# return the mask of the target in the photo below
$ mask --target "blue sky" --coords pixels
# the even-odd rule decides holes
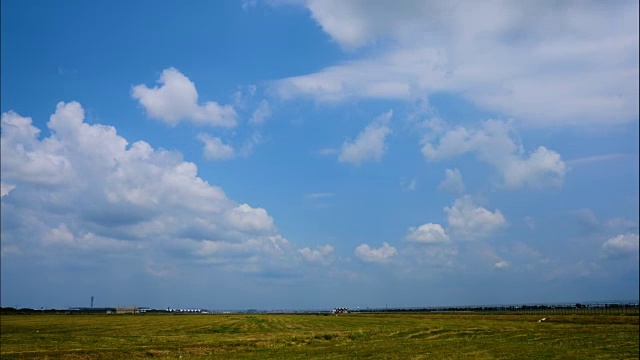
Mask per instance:
[[[639,35],[637,2],[414,1],[312,0],[194,2],[160,1],[110,2],[2,1],[1,98],[2,125],[1,306],[60,307],[87,305],[92,295],[96,306],[204,307],[217,309],[418,306],[638,299],[638,156]]]

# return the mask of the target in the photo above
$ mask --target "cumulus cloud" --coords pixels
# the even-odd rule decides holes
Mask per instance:
[[[331,245],[325,245],[323,246],[319,246],[314,250],[307,247],[299,250],[299,252],[305,260],[311,263],[328,264],[331,260],[331,256],[333,255],[334,249]]]
[[[274,226],[273,219],[268,215],[266,210],[261,208],[253,208],[247,204],[242,204],[227,211],[227,219],[234,229],[245,232],[269,232],[273,230]]]
[[[528,157],[510,161],[502,171],[504,178],[506,187],[513,188],[521,186],[538,187],[549,185],[558,186],[562,185],[566,167],[559,154],[540,145],[536,150],[531,153]]]
[[[498,269],[506,269],[510,267],[510,263],[508,261],[504,260],[500,260],[494,264],[494,267]]]
[[[589,1],[578,3],[497,1],[485,4],[465,0],[453,1],[434,1],[408,0],[401,3],[363,0],[302,1],[313,18],[334,41],[347,51],[371,45],[384,44],[382,51],[366,52],[353,60],[333,65],[316,72],[283,79],[273,83],[277,94],[284,98],[310,96],[319,100],[340,101],[355,97],[385,99],[410,99],[436,93],[449,93],[461,95],[484,109],[501,112],[533,124],[545,125],[564,124],[583,125],[587,123],[611,124],[629,122],[638,117],[638,3],[634,1],[599,2]]]
[[[40,130],[31,125],[32,119],[28,117],[23,117],[12,111],[1,114],[2,137],[1,150],[3,155],[1,165],[3,179],[14,179],[18,182],[27,182],[31,184],[50,185],[60,184],[71,177],[73,172],[68,159],[58,154],[61,150],[59,144],[51,141],[40,143],[37,140]],[[56,120],[52,116],[52,121]]]
[[[143,84],[134,86],[132,90],[132,96],[143,106],[150,117],[161,120],[171,125],[175,125],[182,121],[190,121],[202,125],[229,127],[235,127],[237,114],[232,105],[221,105],[213,101],[209,101],[202,104],[198,104],[198,93],[194,84],[190,79],[174,68],[168,68],[162,72],[158,81],[160,85],[150,88]]]
[[[296,264],[297,253],[288,240],[280,235],[274,235],[264,235],[256,236],[242,242],[218,240],[190,241],[190,250],[196,257],[196,261],[201,264],[214,265],[224,270],[257,275],[274,271],[296,271],[291,266]]]
[[[439,184],[438,189],[444,191],[456,194],[462,194],[465,190],[465,186],[460,172],[458,168],[454,169],[445,169],[445,179]]]
[[[449,242],[449,237],[443,228],[440,224],[427,223],[417,227],[410,227],[406,238],[413,242],[425,244],[441,244]]]
[[[638,234],[629,233],[631,234],[621,234],[610,238],[606,240],[602,247],[605,257],[614,258],[630,257],[635,255],[637,258],[639,251],[639,244],[640,238]]]
[[[449,229],[453,232],[455,236],[466,240],[470,240],[486,238],[491,236],[507,226],[507,221],[499,210],[491,211],[476,205],[473,201],[470,196],[467,195],[460,198],[456,199],[451,207],[445,207],[444,210],[447,215]]]
[[[33,145],[34,140],[39,136],[40,130],[31,125],[32,119],[28,117],[23,117],[13,111],[9,111],[2,114],[0,119],[2,126],[4,139],[18,143],[24,143],[24,145],[29,146]]]
[[[359,165],[365,162],[372,161],[380,161],[386,149],[385,139],[391,132],[388,123],[393,115],[393,111],[391,110],[380,116],[370,124],[352,141],[346,141],[343,145],[340,153],[338,157],[338,162],[349,163]]]
[[[127,250],[132,250],[137,248],[141,248],[141,244],[126,241],[98,235],[91,232],[86,232],[76,235],[69,230],[66,224],[62,224],[57,227],[52,229],[43,237],[42,242],[44,246],[59,246],[92,251],[98,250],[104,252]]]
[[[534,151],[527,154],[521,145],[516,144],[513,139],[515,135],[511,123],[497,120],[489,120],[482,122],[482,129],[469,129],[460,127],[447,131],[440,135],[437,141],[425,141],[421,151],[427,160],[437,161],[470,153],[475,153],[478,159],[492,165],[503,178],[503,184],[505,188],[558,186],[562,184],[566,170],[566,166],[558,153],[540,146]]]
[[[385,242],[384,242],[381,248],[372,248],[366,244],[362,244],[356,247],[354,252],[355,256],[365,262],[370,263],[374,263],[381,264],[388,263],[392,257],[396,256],[398,253],[397,249]]]
[[[273,235],[259,235],[242,242],[221,240],[192,241],[186,244],[194,249],[194,252],[203,262],[211,264],[227,264],[230,270],[239,263],[242,263],[241,259],[246,257],[246,260],[239,269],[246,272],[254,272],[259,271],[266,266],[276,264],[280,261],[284,263],[291,263],[294,253],[291,243],[285,238],[277,233]]]
[[[51,251],[65,248],[98,254],[114,252],[135,254],[141,252],[171,257],[194,256],[205,262],[209,243],[229,244],[226,250],[244,249],[226,263],[229,269],[236,265],[244,269],[274,267],[298,256],[296,252],[278,232],[271,217],[265,209],[237,203],[227,197],[222,189],[200,178],[196,164],[184,161],[180,153],[154,148],[143,140],[130,144],[113,127],[84,123],[84,110],[78,102],[60,102],[47,125],[52,135],[39,139],[40,130],[34,127],[30,119],[12,112],[2,113],[2,172],[3,194],[8,184],[24,190],[2,197],[2,230],[3,246],[18,246]],[[271,255],[279,257],[273,261]]]
[[[235,154],[235,152],[232,146],[223,143],[219,137],[212,137],[204,133],[200,133],[197,138],[204,144],[203,155],[204,153],[205,158],[212,160],[225,160],[233,158]]]

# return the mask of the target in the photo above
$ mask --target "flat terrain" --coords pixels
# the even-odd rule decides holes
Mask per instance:
[[[152,358],[164,359],[249,358],[297,359],[320,358],[343,359],[586,359],[639,359],[639,316],[619,315],[556,315],[546,322],[537,322],[541,315],[384,314],[349,314],[337,316],[309,315],[148,315],[1,315],[0,358],[5,359],[121,359]]]

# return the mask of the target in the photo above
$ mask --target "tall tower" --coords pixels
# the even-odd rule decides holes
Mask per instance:
[[[91,308],[93,308],[94,298],[94,296],[91,296]]]

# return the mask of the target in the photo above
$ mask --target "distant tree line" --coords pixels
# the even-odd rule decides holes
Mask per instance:
[[[467,306],[408,308],[371,308],[351,310],[348,312],[357,313],[464,313],[489,314],[622,314],[639,315],[638,303],[593,303],[587,304],[577,303],[573,305],[524,305],[518,306],[514,305],[508,306]],[[60,309],[41,309],[6,307],[0,307],[0,315],[26,315],[49,314],[84,315],[93,315],[115,313],[116,308],[82,308]],[[264,311],[253,310],[249,311],[238,311],[232,313],[291,314],[309,314],[326,315],[333,313],[328,310],[324,311],[316,310],[300,310]],[[143,314],[168,314],[177,315],[186,313],[157,309],[147,309]],[[231,312],[212,311],[213,314],[222,314]]]
[[[43,314],[64,314],[67,310],[53,309],[43,309],[37,310],[39,309],[24,308],[4,307],[0,307],[0,315],[20,315]]]
[[[473,306],[451,307],[408,308],[360,309],[352,312],[371,313],[406,312],[451,313],[503,314],[618,314],[622,313],[627,314],[639,314],[638,303],[617,303],[595,304],[584,304],[578,303],[574,305],[548,305],[494,306]]]

